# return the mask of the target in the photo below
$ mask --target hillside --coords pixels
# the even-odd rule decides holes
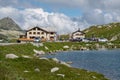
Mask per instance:
[[[11,39],[18,38],[18,35],[23,34],[22,30],[21,29],[15,22],[15,21],[8,17],[6,17],[0,20],[0,39],[5,39],[3,40]]]
[[[0,46],[0,80],[108,80],[101,74],[94,72],[89,71],[82,69],[78,69],[66,66],[62,64],[56,62],[52,59],[47,59],[47,60],[43,58],[43,59],[39,57],[40,58],[35,57],[34,54],[33,49],[40,50],[44,50],[45,45],[46,46],[50,49],[60,49],[60,48],[57,43],[44,43],[44,45],[39,47],[34,46],[30,44],[18,44],[14,45]],[[13,59],[8,59],[5,57],[7,53],[8,54],[9,54],[12,53],[18,56],[19,56],[19,58]],[[60,69],[57,71],[52,73],[51,70],[51,69],[55,67],[57,67]],[[65,43],[63,44],[59,43],[59,45],[61,45],[63,47],[62,45],[66,45]],[[29,58],[25,58],[22,56],[29,56]],[[59,75],[61,74],[65,75],[63,76]],[[75,43],[78,44],[80,43]],[[37,68],[37,72],[36,70]],[[57,46],[59,47],[56,47]]]
[[[89,28],[84,30],[85,34],[86,32],[86,37],[95,37],[106,38],[110,40],[120,40],[120,23],[109,23],[111,24],[102,25],[98,25],[92,26]]]

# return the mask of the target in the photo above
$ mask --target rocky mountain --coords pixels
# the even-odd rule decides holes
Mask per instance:
[[[21,29],[11,18],[7,17],[6,17],[0,20],[0,29],[7,30],[21,30]]]
[[[20,28],[18,24],[16,24],[14,20],[8,17],[6,17],[0,20],[0,39],[4,39],[5,40],[18,38],[20,34],[23,34],[23,32],[21,28]]]
[[[108,23],[110,24],[100,25],[95,25],[88,28],[83,31],[86,33],[86,37],[90,37],[88,38],[93,37],[106,38],[112,41],[116,40],[120,40],[120,23]]]

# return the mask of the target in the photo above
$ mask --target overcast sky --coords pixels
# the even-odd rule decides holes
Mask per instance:
[[[112,22],[120,22],[120,0],[0,0],[0,19],[4,17],[10,17],[23,29],[27,29],[31,27],[33,27],[37,25],[41,27],[47,28],[50,30],[54,30],[60,33],[68,33],[74,31],[79,28],[82,30],[89,27],[90,25],[94,25],[105,24]]]

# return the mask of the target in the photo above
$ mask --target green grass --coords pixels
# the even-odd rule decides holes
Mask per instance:
[[[109,23],[111,24],[103,25],[92,26],[89,28],[84,30],[86,33],[86,37],[91,37],[93,35],[96,37],[102,38],[106,38],[110,40],[111,38],[117,35],[118,35],[118,39],[120,40],[119,36],[120,34],[120,23]],[[98,26],[101,26],[101,28],[98,28]]]
[[[81,69],[70,68],[60,64],[53,62],[55,61],[49,60],[40,60],[35,58],[33,59],[17,58],[19,59],[7,59],[1,60],[0,71],[0,79],[3,80],[21,80],[20,78],[22,78],[22,80],[48,80],[108,80],[104,78],[104,76],[95,72],[89,72],[85,70]],[[56,73],[51,73],[50,70],[54,67],[59,67],[59,71],[54,72]],[[40,70],[40,72],[35,72],[34,70],[35,68],[39,68]],[[65,76],[64,78],[60,76],[57,76],[57,74],[64,74]],[[26,73],[24,72],[25,70],[30,71]],[[93,76],[97,77],[94,79]]]
[[[58,63],[56,63],[50,59],[48,60],[41,60],[33,56],[34,52],[33,53],[33,49],[46,51],[47,53],[47,50],[45,50],[44,46],[46,46],[50,49],[54,51],[55,50],[63,49],[64,44],[65,45],[72,46],[72,45],[76,46],[80,46],[80,45],[84,46],[86,44],[82,43],[78,43],[64,42],[63,43],[59,42],[54,43],[50,42],[46,42],[43,47],[36,47],[31,44],[22,44],[16,45],[0,46],[0,80],[107,80],[103,75],[95,72],[90,72],[86,70],[73,68],[62,65]],[[6,60],[5,55],[8,54],[11,53],[15,54],[20,57],[19,58],[17,59],[7,59]],[[50,70],[54,67],[59,67],[59,70],[57,72],[51,73]],[[27,55],[33,57],[29,59],[23,58],[21,57],[23,55]],[[40,72],[34,72],[35,68],[39,68],[40,70]],[[60,76],[56,75],[58,74],[64,74],[65,76],[64,78]],[[26,70],[30,72],[25,73],[24,71]],[[93,78],[94,75],[97,78]]]

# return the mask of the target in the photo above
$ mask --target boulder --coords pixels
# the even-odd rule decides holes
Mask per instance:
[[[40,72],[40,69],[39,68],[35,68],[34,72],[35,71],[36,72]]]
[[[68,49],[70,47],[66,45],[67,46],[63,46],[64,49]]]
[[[56,58],[53,58],[51,59],[57,63],[61,62]]]
[[[35,43],[31,42],[32,45],[38,47],[39,47],[39,43]]]
[[[39,43],[39,46],[42,46],[40,47],[44,46],[43,43]]]
[[[30,72],[26,70],[23,72],[27,73]]]
[[[60,64],[62,64],[68,67],[72,67],[70,65],[65,62],[61,61],[60,60]]]
[[[12,59],[19,58],[19,57],[14,54],[6,54],[6,58]]]
[[[95,79],[97,77],[93,76],[91,77]]]
[[[66,76],[63,74],[57,74],[57,76],[60,76],[64,78]]]
[[[64,65],[68,67],[72,67],[70,65],[65,62],[61,61],[56,58],[53,58],[51,59],[57,63],[63,64]]]
[[[23,58],[32,58],[26,55],[22,55]]]
[[[58,71],[60,69],[57,67],[55,67],[51,69],[51,73]]]
[[[48,58],[44,57],[42,57],[38,59],[47,60],[48,60]]]
[[[43,54],[45,54],[45,52],[43,51],[39,51],[34,49],[33,51],[35,52],[34,56],[39,57]]]
[[[48,50],[49,50],[48,47],[45,46],[45,49]]]

